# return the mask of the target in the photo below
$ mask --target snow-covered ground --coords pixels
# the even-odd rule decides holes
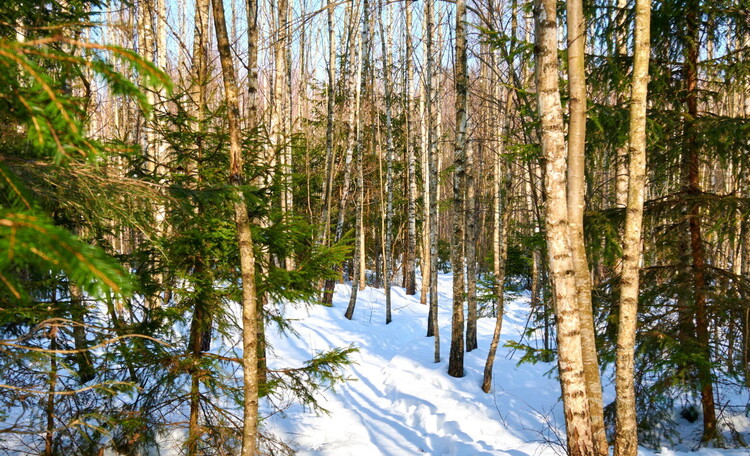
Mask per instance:
[[[354,319],[350,321],[343,316],[350,294],[349,286],[337,285],[332,308],[320,306],[285,306],[285,316],[295,320],[293,325],[299,336],[286,337],[272,332],[267,336],[274,349],[268,356],[270,368],[281,368],[300,364],[318,352],[354,344],[360,351],[352,356],[356,364],[348,368],[349,381],[324,394],[319,401],[331,413],[319,415],[297,406],[288,409],[284,416],[274,415],[264,422],[265,429],[287,443],[301,455],[480,455],[547,456],[564,454],[562,439],[564,435],[559,385],[549,372],[553,365],[546,363],[516,365],[521,354],[500,346],[495,363],[493,390],[487,395],[479,389],[495,319],[480,319],[478,326],[479,348],[465,355],[465,378],[452,378],[446,374],[450,338],[451,275],[439,275],[441,363],[434,363],[434,340],[426,336],[427,306],[419,304],[419,296],[406,296],[403,288],[392,288],[393,323],[385,325],[384,290],[369,287],[359,293]],[[508,340],[519,340],[528,316],[528,298],[521,296],[507,300],[501,345]],[[663,449],[661,455],[744,456],[750,454],[747,449],[733,450],[702,449],[697,453],[681,448],[677,450]],[[604,403],[614,400],[611,382],[605,379]],[[750,421],[737,429],[747,435]],[[641,455],[653,455],[653,451],[641,449]]]

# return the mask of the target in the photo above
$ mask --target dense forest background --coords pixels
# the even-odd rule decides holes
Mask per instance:
[[[481,389],[490,392],[493,360],[503,320],[503,290],[513,287],[531,290],[528,331],[544,334],[542,345],[514,342],[526,361],[558,361],[570,455],[608,454],[608,436],[618,455],[634,455],[638,444],[658,446],[675,434],[675,408],[703,422],[702,445],[743,447],[746,443],[725,416],[748,411],[728,409],[719,392],[750,387],[750,4],[745,0],[629,0],[397,2],[156,0],[20,0],[0,6],[0,373],[0,450],[10,454],[144,454],[165,430],[181,430],[185,454],[267,454],[290,449],[263,429],[257,403],[283,404],[289,397],[315,408],[317,391],[344,380],[353,346],[323,352],[303,365],[268,369],[265,329],[270,324],[294,332],[279,303],[295,302],[330,306],[336,281],[352,283],[346,318],[356,318],[357,291],[366,285],[385,288],[386,325],[391,322],[391,285],[402,286],[430,309],[424,333],[435,339],[435,363],[448,356],[448,374],[462,377],[464,352],[477,348],[476,319],[492,318],[498,321]],[[453,272],[453,307],[449,353],[439,353],[437,271]],[[601,401],[601,371],[616,365],[617,404]]]

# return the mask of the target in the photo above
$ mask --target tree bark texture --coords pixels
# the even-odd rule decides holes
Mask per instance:
[[[614,456],[636,456],[638,443],[634,375],[635,342],[637,326],[637,313],[639,290],[639,276],[642,248],[642,225],[646,178],[646,128],[648,72],[650,49],[650,0],[637,0],[636,7],[635,42],[633,75],[631,85],[630,122],[628,142],[629,155],[628,197],[623,242],[623,254],[621,278],[616,360],[616,427]]]
[[[413,104],[411,94],[411,87],[413,79],[413,69],[412,65],[413,53],[413,45],[411,37],[412,21],[411,2],[404,2],[406,32],[405,30],[406,52],[405,60],[406,72],[406,80],[404,86],[406,107],[405,112],[405,127],[407,178],[407,238],[405,254],[406,260],[404,274],[405,279],[404,283],[407,295],[416,295],[416,281],[415,268],[417,243],[416,226],[416,205],[417,193],[416,170],[416,153],[413,140],[412,113]]]
[[[393,200],[393,163],[395,159],[393,137],[392,114],[392,95],[390,47],[388,43],[390,39],[390,29],[387,35],[383,25],[383,5],[381,3],[378,18],[381,37],[381,46],[384,62],[384,82],[386,113],[386,170],[385,193],[386,204],[385,213],[384,253],[383,272],[386,303],[386,325],[392,321],[391,308],[391,276],[393,268],[392,264]]]
[[[597,454],[601,456],[607,456],[608,450],[604,421],[601,381],[598,360],[591,294],[591,280],[584,238],[583,224],[585,205],[585,153],[587,105],[585,70],[585,45],[586,27],[583,12],[582,0],[570,0],[566,2],[567,12],[568,74],[570,96],[569,107],[568,148],[568,161],[567,165],[568,191],[567,198],[569,229],[574,267],[581,335],[583,365],[592,426]]]
[[[494,226],[493,233],[493,270],[497,295],[496,300],[496,319],[493,334],[484,368],[483,380],[481,388],[486,393],[490,392],[492,385],[492,371],[498,345],[501,337],[504,314],[504,286],[507,252],[508,225],[510,218],[510,209],[508,205],[508,200],[511,183],[511,172],[504,172],[504,132],[498,137],[499,143],[498,152],[495,158],[494,200],[493,215]],[[502,125],[506,125],[507,108],[504,108],[505,116],[501,119]],[[501,133],[506,128],[501,127]],[[507,105],[507,93],[506,96],[506,107]]]
[[[468,352],[478,348],[477,333],[477,257],[476,253],[477,235],[477,218],[479,214],[476,196],[476,168],[474,160],[474,148],[468,146],[466,152],[467,163],[466,184],[466,201],[465,234],[466,274],[467,292],[466,296],[467,308],[466,331],[466,351]]]
[[[215,30],[220,59],[229,130],[229,185],[235,188],[235,197],[233,205],[240,255],[240,267],[242,282],[242,291],[243,379],[244,387],[243,428],[241,456],[254,456],[258,454],[258,395],[259,391],[258,378],[257,330],[258,310],[256,300],[255,277],[255,261],[250,221],[241,188],[244,182],[242,147],[240,129],[239,101],[235,70],[228,37],[222,0],[212,0]]]
[[[453,303],[452,312],[451,343],[449,357],[448,374],[454,377],[462,377],[464,373],[464,306],[465,296],[463,247],[465,240],[465,217],[464,197],[466,174],[466,141],[468,86],[466,33],[467,8],[465,0],[456,0],[456,70],[455,81],[456,101],[455,105],[456,115],[456,135],[454,152],[453,201],[453,229],[451,247],[451,267],[453,274]]]
[[[545,185],[547,192],[547,201],[545,222],[550,271],[557,318],[558,362],[568,442],[568,451],[571,456],[589,456],[595,453],[583,365],[575,273],[568,227],[565,137],[558,79],[556,0],[535,0],[534,11],[536,30],[536,80],[542,151],[545,159]]]

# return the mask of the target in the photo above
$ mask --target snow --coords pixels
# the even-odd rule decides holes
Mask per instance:
[[[392,287],[393,323],[385,325],[385,299],[383,290],[369,287],[359,293],[353,321],[343,317],[350,295],[349,285],[337,284],[332,307],[287,305],[282,309],[287,318],[291,318],[298,336],[283,336],[269,329],[268,339],[274,350],[267,355],[271,369],[299,365],[319,352],[353,344],[360,350],[352,356],[355,364],[347,368],[348,381],[323,394],[319,402],[330,414],[316,414],[299,406],[291,406],[283,415],[275,414],[264,421],[264,429],[288,444],[301,455],[480,455],[547,456],[564,454],[564,422],[558,381],[549,373],[555,365],[546,363],[516,365],[521,354],[502,346],[507,340],[520,340],[528,314],[528,295],[512,296],[507,301],[501,342],[494,365],[492,391],[487,395],[480,389],[485,361],[494,326],[494,318],[482,318],[478,324],[479,348],[465,355],[465,378],[454,378],[447,375],[447,359],[449,350],[452,276],[440,274],[439,279],[439,319],[441,342],[441,363],[434,363],[434,339],[426,337],[427,306],[419,304],[419,296],[406,296],[403,288]],[[680,451],[664,448],[659,454],[667,456],[737,456],[750,454],[747,449],[722,450],[704,448],[697,452],[678,446]],[[612,383],[605,378],[604,400],[607,404],[614,399]],[[750,426],[746,419],[738,431],[747,432]],[[657,453],[641,448],[639,454],[649,456]]]

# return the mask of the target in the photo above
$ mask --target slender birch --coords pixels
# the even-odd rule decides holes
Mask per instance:
[[[464,270],[463,245],[465,241],[465,216],[464,197],[466,173],[467,115],[468,86],[466,25],[467,17],[466,0],[456,0],[456,69],[455,82],[456,100],[455,104],[456,118],[456,135],[454,152],[453,203],[453,233],[451,245],[451,266],[453,274],[453,301],[451,343],[449,357],[448,374],[454,377],[462,377],[464,373],[464,303],[465,299],[464,282]]]
[[[591,294],[591,280],[584,239],[583,220],[585,205],[585,172],[586,110],[587,101],[584,59],[586,28],[583,12],[582,0],[570,0],[566,2],[567,12],[568,74],[570,95],[569,108],[567,182],[568,186],[567,201],[570,240],[574,265],[585,381],[596,450],[600,456],[607,456],[608,450],[604,421],[601,381],[598,361]]]
[[[416,204],[417,194],[416,171],[416,157],[412,129],[412,106],[411,87],[413,79],[413,69],[412,65],[413,53],[413,45],[411,37],[412,25],[412,14],[410,2],[404,2],[406,54],[405,59],[405,71],[406,79],[404,84],[405,110],[405,141],[407,170],[407,239],[405,253],[405,268],[404,272],[406,295],[416,295],[416,285],[415,266],[417,242],[416,227]]]
[[[637,326],[637,311],[639,291],[639,274],[642,250],[642,226],[646,179],[646,125],[648,84],[649,74],[651,0],[636,0],[634,65],[631,85],[630,122],[628,139],[629,159],[628,195],[623,244],[623,257],[620,287],[620,297],[616,359],[616,427],[614,456],[636,456],[638,444],[634,376],[635,341]]]
[[[386,34],[383,23],[383,7],[382,2],[379,7],[378,22],[380,31],[384,68],[384,82],[386,113],[386,170],[385,193],[386,202],[384,236],[383,235],[384,249],[383,273],[386,302],[386,325],[392,321],[391,310],[391,288],[392,256],[393,206],[393,163],[395,159],[394,154],[392,117],[392,95],[390,45],[390,31]]]
[[[425,86],[427,105],[428,138],[429,198],[429,246],[430,250],[429,287],[430,300],[428,314],[428,321],[427,336],[434,336],[434,362],[440,362],[440,340],[438,320],[437,264],[437,213],[437,202],[438,172],[436,138],[436,123],[433,117],[435,96],[432,74],[434,63],[433,37],[434,31],[434,0],[425,0],[426,30],[426,53]]]

